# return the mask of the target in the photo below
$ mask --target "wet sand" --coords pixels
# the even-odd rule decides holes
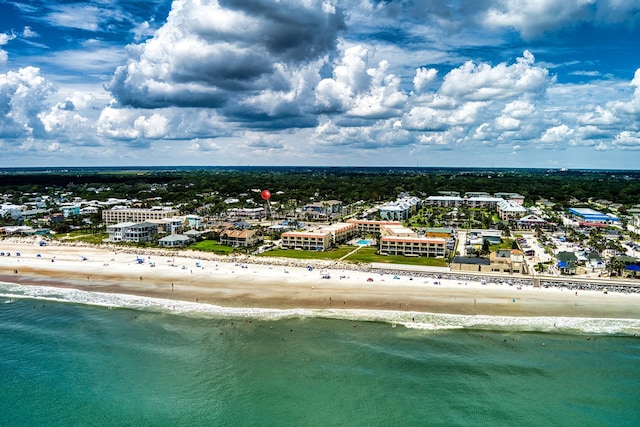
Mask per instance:
[[[610,318],[640,319],[640,294],[624,294],[583,291],[575,292],[556,288],[539,288],[480,283],[473,281],[464,282],[448,279],[432,280],[405,274],[394,280],[393,275],[343,269],[334,263],[330,266],[315,262],[312,272],[303,267],[277,265],[282,261],[273,260],[273,264],[261,264],[270,261],[245,258],[240,262],[234,259],[189,252],[132,250],[128,252],[94,247],[48,246],[40,247],[34,243],[17,243],[0,240],[0,251],[10,251],[13,255],[0,257],[0,281],[20,284],[80,289],[87,291],[135,295],[203,303],[236,308],[279,308],[396,310],[414,312],[501,316]]]

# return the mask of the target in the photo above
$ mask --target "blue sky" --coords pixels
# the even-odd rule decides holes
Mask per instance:
[[[487,0],[334,1],[324,0],[28,1],[0,0],[0,166],[225,165],[409,166],[510,167],[637,169],[640,150],[640,2],[633,0]]]

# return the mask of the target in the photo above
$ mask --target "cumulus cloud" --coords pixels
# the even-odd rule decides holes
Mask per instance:
[[[416,73],[413,82],[416,92],[423,92],[428,86],[436,77],[437,73],[437,70],[433,68],[428,69],[423,67],[416,69]]]
[[[525,50],[523,57],[517,58],[516,63],[511,65],[501,63],[494,67],[486,63],[482,63],[477,65],[470,61],[448,73],[445,77],[440,92],[446,95],[472,100],[491,100],[518,97],[525,95],[536,96],[542,93],[554,80],[549,74],[547,69],[534,65],[535,59],[532,53]]]
[[[16,38],[15,34],[12,34],[0,33],[0,47],[5,45],[10,41]],[[8,58],[8,54],[4,49],[0,48],[0,64],[3,64],[7,62]]]
[[[294,83],[289,79],[297,74],[292,68],[308,64],[331,53],[335,47],[338,32],[344,28],[344,19],[341,11],[321,0],[298,1],[294,0],[278,1],[263,0],[253,1],[235,0],[220,2],[213,0],[178,0],[173,2],[172,10],[166,23],[156,32],[154,37],[141,45],[131,47],[132,59],[116,70],[108,88],[122,105],[151,108],[171,106],[202,107],[218,107],[243,101],[248,97],[257,97],[265,91],[291,93]],[[253,102],[259,108],[260,102]]]
[[[623,150],[640,150],[640,132],[628,131],[622,131],[616,135],[614,140],[613,145]]]
[[[606,25],[624,23],[630,26],[635,26],[637,22],[635,18],[640,10],[640,6],[637,2],[621,0],[565,0],[561,1],[551,0],[496,0],[483,14],[482,21],[486,26],[494,28],[511,28],[517,31],[526,39],[531,39],[548,32],[585,23],[596,25],[602,24]]]
[[[540,138],[540,142],[545,146],[549,148],[561,148],[569,142],[569,138],[574,134],[574,130],[569,128],[567,125],[563,124],[561,125],[552,127],[544,131]]]
[[[44,35],[54,28],[64,35],[83,34],[83,38],[53,50],[51,41],[27,27],[15,34],[0,34],[0,65],[14,59],[19,42],[30,47],[24,51],[47,49],[47,53],[34,58],[46,71],[28,67],[0,75],[0,144],[21,138],[20,151],[72,154],[71,146],[99,156],[137,151],[158,156],[180,151],[186,160],[204,158],[197,153],[215,153],[233,145],[235,162],[245,163],[257,154],[304,161],[321,156],[335,162],[337,152],[388,159],[386,152],[400,157],[433,150],[472,154],[493,146],[492,153],[517,153],[522,160],[535,149],[575,147],[584,150],[616,152],[638,149],[638,119],[640,112],[640,69],[632,77],[569,54],[559,63],[547,33],[562,30],[568,47],[587,28],[631,28],[638,23],[640,4],[618,0],[536,0],[428,1],[324,0],[174,0],[167,18],[142,6],[116,0],[107,11],[101,3],[52,4],[37,0],[38,7],[20,1],[16,8],[43,12],[29,21]],[[94,78],[94,88],[71,80],[73,74]],[[59,84],[57,93],[42,75]],[[133,9],[145,9],[144,15],[131,16]],[[112,40],[132,40],[126,48]],[[110,81],[104,86],[100,76],[109,74]],[[109,33],[121,22],[120,32]],[[532,52],[545,61],[538,63]],[[33,42],[39,36],[44,44]]]
[[[44,126],[37,115],[46,107],[46,97],[54,92],[53,86],[40,75],[40,69],[33,67],[20,68],[17,72],[11,71],[5,74],[0,74],[0,137],[11,138],[34,136],[43,136]]]
[[[74,145],[95,146],[100,144],[95,135],[95,126],[94,121],[84,115],[84,110],[90,109],[95,101],[95,97],[92,94],[83,92],[75,92],[63,101],[57,103],[49,109],[41,111],[37,116],[43,126],[47,138],[58,138]]]

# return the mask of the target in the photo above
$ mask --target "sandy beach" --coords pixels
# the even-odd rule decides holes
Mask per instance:
[[[411,312],[499,316],[608,318],[640,319],[640,293],[625,294],[564,290],[560,288],[539,288],[447,279],[434,280],[405,273],[396,275],[352,270],[335,263],[313,262],[313,270],[302,266],[281,265],[287,261],[259,259],[249,257],[232,258],[185,251],[164,251],[129,248],[51,245],[40,246],[35,242],[2,240],[0,246],[5,255],[0,257],[0,281],[19,284],[71,288],[87,291],[125,294],[203,303],[226,307],[245,308],[278,308],[397,310]]]

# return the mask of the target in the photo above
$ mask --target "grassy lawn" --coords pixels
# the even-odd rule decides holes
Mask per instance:
[[[335,260],[340,259],[351,251],[356,248],[352,246],[341,246],[330,251],[323,252],[298,250],[292,249],[274,249],[257,255],[261,257],[279,257],[299,259]]]
[[[225,255],[233,253],[235,249],[229,246],[219,244],[218,242],[211,240],[204,240],[194,243],[187,248],[189,249],[206,252],[212,252],[216,254]]]
[[[344,261],[355,263],[369,263],[374,262],[396,264],[402,264],[428,266],[447,267],[446,259],[439,259],[422,257],[384,256],[376,254],[377,248],[368,248],[362,248],[353,254],[348,256]],[[275,249],[258,255],[262,257],[280,257],[300,259],[333,260],[338,260],[354,250],[355,246],[340,246],[339,248],[325,252]]]
[[[96,234],[88,233],[84,231],[73,231],[68,233],[54,234],[51,235],[51,238],[55,240],[66,241],[78,241],[93,244],[98,244],[102,243],[103,239],[109,238],[108,233],[102,233]]]
[[[511,250],[513,245],[514,240],[512,239],[503,239],[503,241],[499,244],[490,246],[490,251],[494,252],[500,249],[507,249]]]
[[[395,264],[402,264],[422,266],[427,266],[446,267],[448,262],[444,259],[421,257],[407,257],[399,255],[391,255],[385,256],[376,254],[376,248],[363,248],[346,258],[344,261],[360,263],[369,263],[373,262]]]

